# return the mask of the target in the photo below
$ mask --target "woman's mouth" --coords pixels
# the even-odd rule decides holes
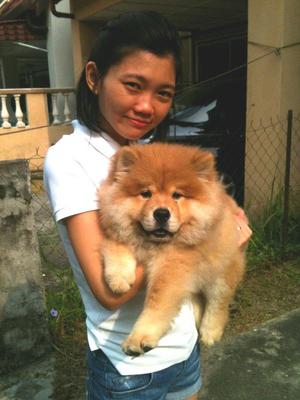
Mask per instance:
[[[142,129],[143,129],[149,126],[150,124],[150,122],[146,120],[131,118],[129,117],[128,119],[131,125],[137,128]]]

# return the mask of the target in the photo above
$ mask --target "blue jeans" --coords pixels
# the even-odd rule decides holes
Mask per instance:
[[[92,351],[88,350],[88,361],[89,375],[87,381],[87,400],[94,400],[120,399],[141,400],[184,400],[198,392],[201,386],[200,367],[200,356],[199,345],[197,344],[189,358],[187,360],[157,372],[140,375],[133,375],[125,376],[120,374],[101,350]]]

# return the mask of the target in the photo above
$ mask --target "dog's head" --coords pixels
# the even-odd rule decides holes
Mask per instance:
[[[116,153],[112,161],[110,172],[108,178],[100,190],[100,205],[103,221],[109,225],[119,226],[119,230],[129,230],[131,234],[138,234],[147,240],[158,242],[166,242],[173,241],[193,244],[203,238],[218,215],[221,204],[220,196],[221,186],[218,181],[213,154],[203,151],[198,148],[173,144],[151,144],[149,145],[137,145],[124,147]]]

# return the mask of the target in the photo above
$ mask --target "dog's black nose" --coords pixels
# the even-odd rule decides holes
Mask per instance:
[[[155,219],[157,222],[162,224],[167,222],[170,217],[170,213],[168,209],[166,208],[159,208],[155,210],[153,214]]]

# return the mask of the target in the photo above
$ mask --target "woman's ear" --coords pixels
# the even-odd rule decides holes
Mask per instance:
[[[96,63],[93,61],[88,61],[85,68],[86,81],[89,88],[93,94],[98,95],[98,84],[100,76],[99,77],[99,72],[97,68]]]

